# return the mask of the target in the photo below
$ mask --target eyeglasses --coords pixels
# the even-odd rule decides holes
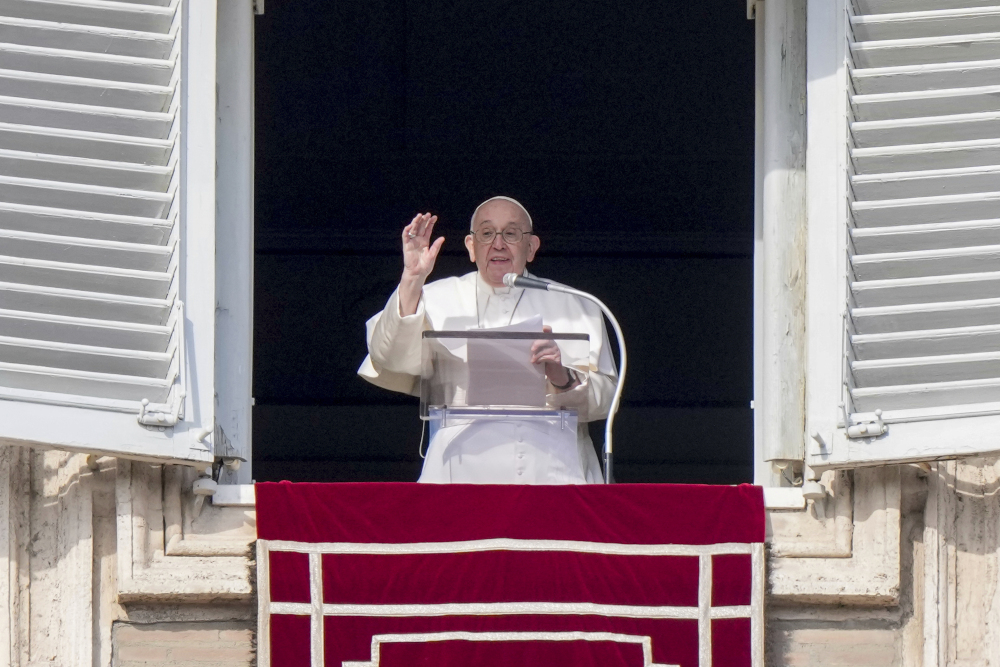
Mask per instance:
[[[524,232],[520,229],[515,227],[507,227],[501,234],[505,243],[510,244],[516,244],[520,242],[526,234],[530,236],[531,232]],[[495,240],[498,232],[492,228],[484,227],[476,231],[473,235],[476,241],[481,244],[492,244]]]

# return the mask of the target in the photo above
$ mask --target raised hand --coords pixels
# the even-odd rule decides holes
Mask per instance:
[[[438,217],[429,213],[422,213],[415,216],[411,222],[403,229],[402,238],[404,268],[398,292],[400,314],[405,316],[414,314],[418,306],[424,282],[433,270],[436,259],[444,241],[444,237],[440,237],[431,243],[431,234]]]
[[[440,237],[431,243],[431,234],[438,217],[429,213],[422,213],[415,216],[411,222],[403,229],[402,236],[404,267],[404,275],[420,280],[426,280],[432,271],[438,254],[444,242],[444,237]]]

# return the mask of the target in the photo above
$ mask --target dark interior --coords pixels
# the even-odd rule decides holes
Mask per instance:
[[[476,203],[499,193],[517,198],[530,210],[542,244],[532,272],[592,292],[616,312],[626,335],[630,365],[623,403],[615,424],[616,476],[619,482],[739,483],[752,480],[752,281],[754,102],[753,26],[738,3],[528,1],[458,3],[429,0],[338,0],[334,2],[267,3],[267,13],[256,18],[256,185],[253,470],[257,481],[414,481],[419,473],[417,399],[378,390],[355,375],[365,355],[364,322],[381,309],[401,275],[400,229],[420,210],[439,214],[438,232],[448,238],[432,279],[472,271],[461,241]],[[591,427],[598,448],[603,440],[602,421]]]

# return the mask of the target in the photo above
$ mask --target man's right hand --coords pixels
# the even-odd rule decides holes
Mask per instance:
[[[440,237],[431,244],[430,237],[438,217],[426,212],[415,216],[409,225],[403,229],[402,237],[404,268],[398,292],[400,314],[404,316],[415,314],[424,282],[433,270],[436,259],[444,241],[444,237]]]

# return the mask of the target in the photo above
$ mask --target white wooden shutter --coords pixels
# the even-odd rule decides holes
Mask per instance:
[[[840,325],[842,357],[840,370],[842,411],[825,395],[825,411],[842,413],[834,428],[829,415],[813,416],[810,463],[820,466],[932,459],[1000,449],[1000,2],[975,0],[855,0],[842,3],[828,26],[810,25],[810,36],[824,31],[830,40],[843,40],[839,76],[820,82],[826,56],[813,51],[811,104],[830,104],[847,112],[843,126],[831,121],[828,110],[810,110],[810,137],[826,124],[828,134],[845,143],[839,156],[821,145],[818,150],[845,172],[837,184],[820,172],[809,195],[825,201],[825,186],[839,188],[838,223],[844,239],[827,247],[843,249],[844,306]],[[831,338],[809,354],[840,354]],[[831,224],[835,216],[817,211],[809,226]],[[842,97],[832,96],[830,86],[843,86]],[[813,238],[816,244],[829,230],[817,230]],[[825,309],[815,294],[810,307]],[[827,277],[809,275],[821,285]],[[818,261],[819,272],[830,263]],[[826,169],[813,160],[809,167]],[[811,257],[825,251],[816,246]]]
[[[139,0],[131,2],[96,0],[0,0],[0,441],[171,460],[211,461],[214,291],[214,121],[215,0]]]

